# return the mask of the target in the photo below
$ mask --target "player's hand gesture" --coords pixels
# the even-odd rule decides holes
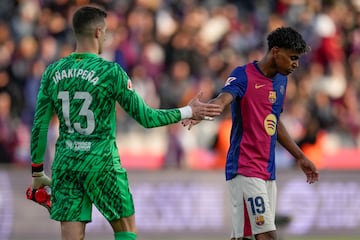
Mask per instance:
[[[188,130],[192,130],[190,129],[195,125],[196,125],[201,122],[201,120],[185,119],[181,121],[182,126],[184,127],[188,126]]]
[[[302,170],[305,174],[307,178],[307,182],[310,184],[317,182],[319,179],[319,172],[316,168],[314,164],[310,160],[306,158],[301,158],[303,159],[299,159],[297,162]]]
[[[219,105],[215,104],[201,102],[200,99],[204,93],[200,92],[189,102],[188,106],[190,106],[192,110],[192,120],[212,120],[214,116],[215,117],[218,116],[222,113],[222,109]]]

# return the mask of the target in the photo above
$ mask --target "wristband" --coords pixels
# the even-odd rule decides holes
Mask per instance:
[[[192,108],[189,106],[184,106],[186,107],[178,108],[180,112],[181,116],[181,120],[191,118],[192,116]]]
[[[42,172],[43,170],[43,163],[39,164],[32,163],[31,167],[32,165],[32,173],[37,172]]]

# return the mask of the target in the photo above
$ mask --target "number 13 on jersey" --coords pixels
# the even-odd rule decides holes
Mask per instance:
[[[89,135],[93,132],[95,128],[95,124],[94,113],[89,108],[92,101],[92,96],[87,92],[79,91],[81,92],[75,92],[74,97],[70,100],[70,95],[68,91],[60,91],[57,98],[62,100],[62,113],[69,133],[73,133],[75,131],[81,134]],[[71,103],[75,100],[82,100],[83,102],[79,113],[77,114],[84,117],[85,121],[80,121],[86,124],[86,127],[82,127],[80,122],[71,123],[70,113],[76,111],[71,111]]]

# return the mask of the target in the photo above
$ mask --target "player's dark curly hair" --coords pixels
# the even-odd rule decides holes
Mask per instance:
[[[73,16],[72,23],[73,29],[76,34],[84,34],[88,33],[91,28],[97,27],[99,24],[104,23],[104,19],[107,17],[107,13],[103,10],[97,7],[91,6],[83,6],[76,10],[76,11]]]
[[[300,33],[290,27],[279,27],[270,33],[267,38],[268,44],[268,50],[269,50],[276,46],[276,47],[294,50],[295,51],[301,54],[306,53],[310,51],[310,48],[305,41]]]

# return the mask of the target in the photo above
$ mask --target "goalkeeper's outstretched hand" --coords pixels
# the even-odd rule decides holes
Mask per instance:
[[[214,117],[218,116],[222,113],[222,109],[219,105],[210,103],[206,103],[201,101],[201,98],[203,94],[204,93],[200,92],[188,103],[188,106],[190,106],[192,110],[192,115],[191,119],[196,120],[213,120]]]
[[[196,125],[201,122],[201,120],[185,119],[181,121],[182,126],[185,127],[187,126],[189,131],[190,129],[191,131],[191,128],[195,125]]]

